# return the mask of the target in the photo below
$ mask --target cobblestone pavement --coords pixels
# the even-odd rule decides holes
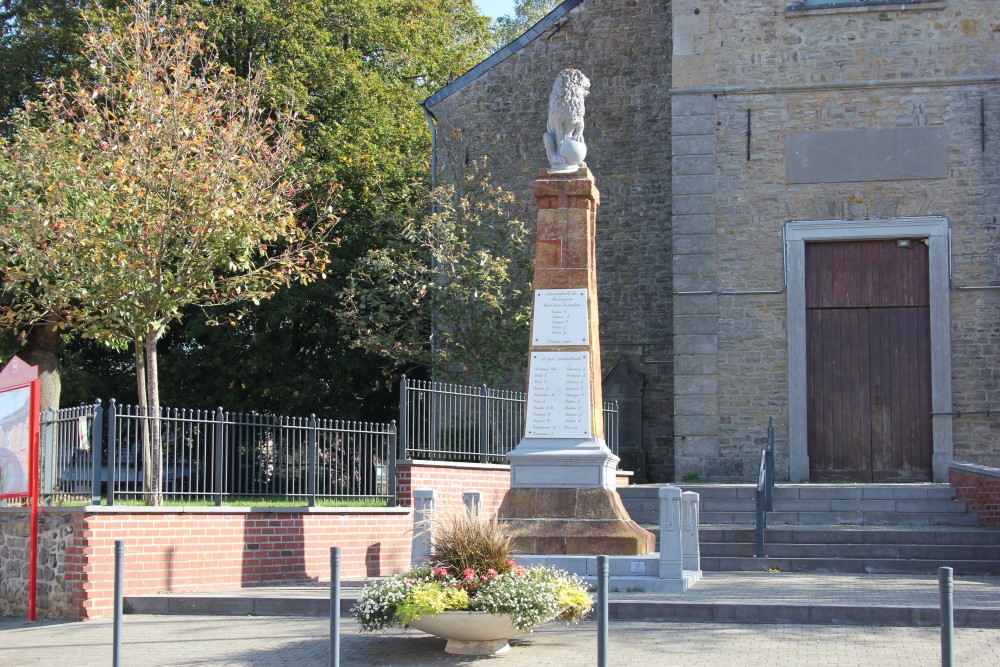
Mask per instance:
[[[936,628],[856,627],[828,626],[617,622],[610,625],[609,660],[611,666],[680,665],[687,667],[714,667],[849,666],[908,667],[940,664],[940,634]],[[321,667],[329,664],[329,619],[309,617],[258,617],[129,615],[124,618],[122,664],[127,667]],[[360,635],[353,620],[342,619],[341,666],[346,667],[405,667],[477,665],[504,665],[508,667],[556,667],[597,665],[596,623],[588,622],[575,627],[552,623],[512,643],[508,656],[477,658],[444,654],[444,641],[418,632]],[[109,618],[80,623],[43,621],[32,624],[20,619],[0,619],[0,667],[44,666],[107,667],[112,661],[113,623]],[[1000,664],[1000,630],[958,629],[955,638],[955,664],[965,667],[994,667]]]

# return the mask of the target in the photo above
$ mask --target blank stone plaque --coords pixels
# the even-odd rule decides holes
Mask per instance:
[[[536,346],[589,345],[589,326],[587,302],[587,293],[585,289],[547,289],[535,291],[532,330],[532,344]]]
[[[526,438],[548,437],[553,438],[592,438],[590,406],[590,375],[589,352],[579,352],[532,352],[531,357],[527,403]]]

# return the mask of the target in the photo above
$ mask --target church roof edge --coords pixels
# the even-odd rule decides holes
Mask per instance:
[[[584,1],[582,0],[565,0],[542,19],[519,37],[496,52],[462,75],[421,102],[421,106],[429,110],[439,103],[473,82],[489,70],[526,46]]]

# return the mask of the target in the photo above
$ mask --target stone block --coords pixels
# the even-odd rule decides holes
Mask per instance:
[[[675,195],[708,194],[713,194],[716,190],[716,179],[714,175],[674,175],[672,181],[673,191]]]
[[[711,214],[715,212],[716,206],[716,199],[714,195],[702,194],[697,195],[683,195],[674,197],[673,202],[673,214],[678,215]]]
[[[680,235],[691,234],[716,234],[716,217],[714,213],[694,214],[678,214],[674,210],[673,223],[673,230],[676,237]]]
[[[675,355],[691,354],[700,355],[713,354],[717,353],[718,347],[718,337],[715,335],[674,335],[674,351]]]
[[[672,136],[671,141],[672,150],[674,156],[714,155],[716,150],[716,142],[714,134],[708,135],[694,135]]]
[[[672,116],[677,117],[691,115],[714,115],[716,108],[715,98],[711,95],[699,94],[682,94],[673,96],[672,101]]]
[[[672,116],[671,129],[672,136],[695,135],[710,135],[714,133],[716,120],[715,115],[683,115],[679,114],[675,111]]]

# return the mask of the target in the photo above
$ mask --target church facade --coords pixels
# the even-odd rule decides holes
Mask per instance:
[[[525,35],[424,102],[439,155],[465,160],[487,156],[492,174],[530,205],[536,171],[546,163],[542,138],[551,83],[564,67],[579,68],[592,80],[586,115],[587,162],[601,191],[597,243],[605,397],[621,403],[621,466],[636,472],[637,481],[754,480],[769,421],[774,418],[778,480],[906,481],[943,480],[953,459],[1000,467],[1000,24],[990,0],[929,0],[901,3],[876,0],[734,0],[722,4],[687,0],[567,0]]]

